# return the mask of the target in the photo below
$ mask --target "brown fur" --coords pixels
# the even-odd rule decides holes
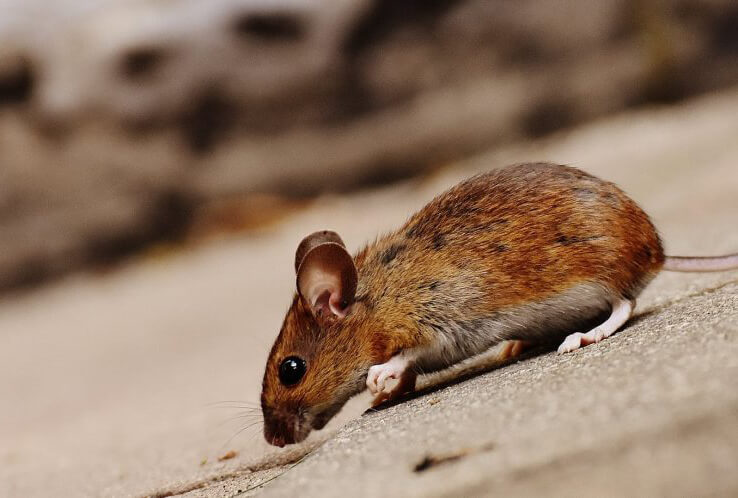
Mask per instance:
[[[663,265],[664,257],[659,237],[646,214],[614,184],[603,181],[574,168],[543,163],[517,165],[473,177],[444,192],[408,220],[402,228],[369,244],[353,258],[359,275],[355,299],[344,319],[312,313],[302,298],[295,297],[269,357],[263,383],[262,402],[265,418],[265,436],[276,444],[301,440],[311,429],[321,427],[352,396],[363,389],[369,366],[385,362],[400,351],[432,345],[444,327],[471,325],[532,302],[545,302],[582,283],[604,287],[611,295],[633,299]],[[298,355],[307,362],[307,372],[301,382],[291,387],[282,386],[277,375],[280,362],[289,355]],[[461,355],[476,352],[459,345]]]

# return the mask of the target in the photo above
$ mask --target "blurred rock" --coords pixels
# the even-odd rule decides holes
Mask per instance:
[[[652,102],[669,102],[738,82],[738,8],[732,0],[569,0],[565,1],[395,0],[264,0],[170,1],[0,0],[0,289],[35,282],[49,275],[128,253],[157,240],[180,237],[192,225],[202,205],[229,197],[268,192],[300,196],[398,179],[503,141],[539,135],[630,106]]]

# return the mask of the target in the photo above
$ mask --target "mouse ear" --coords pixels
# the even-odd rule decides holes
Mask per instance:
[[[307,303],[316,315],[321,314],[325,316],[331,314],[342,319],[346,314],[347,308],[354,300],[358,279],[358,275],[353,259],[346,249],[342,239],[333,231],[318,231],[304,238],[297,248],[295,259],[295,266],[297,277],[297,289],[299,294]]]

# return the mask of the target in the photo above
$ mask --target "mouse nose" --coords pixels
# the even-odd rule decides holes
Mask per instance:
[[[267,442],[275,446],[282,447],[288,444],[292,444],[296,442],[295,431],[295,424],[286,420],[276,419],[265,420],[264,427],[264,436]]]
[[[277,435],[273,435],[270,440],[267,436],[267,441],[271,444],[278,447],[283,448],[286,444],[286,440],[282,437]]]

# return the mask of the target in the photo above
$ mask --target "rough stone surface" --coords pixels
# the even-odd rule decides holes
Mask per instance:
[[[359,416],[370,405],[366,394],[355,398],[328,428],[313,435],[304,446],[282,450],[267,447],[260,434],[257,417],[244,408],[258,401],[263,364],[291,296],[293,248],[304,234],[327,226],[340,232],[352,250],[398,224],[442,189],[475,172],[521,160],[550,160],[576,165],[621,185],[652,215],[671,254],[720,254],[737,250],[738,183],[738,93],[732,91],[670,107],[620,115],[539,142],[504,148],[446,167],[432,176],[381,189],[323,197],[307,210],[255,234],[218,240],[177,252],[153,252],[115,272],[78,274],[28,294],[4,297],[0,305],[0,497],[167,495],[227,497],[245,490],[266,495],[369,496],[547,495],[650,496],[697,495],[731,496],[737,493],[738,403],[738,272],[707,274],[662,274],[640,299],[637,317],[621,332],[601,344],[567,356],[541,355],[483,374],[376,413]],[[426,459],[454,458],[416,473],[414,467]],[[239,453],[232,459],[217,461],[231,449]]]
[[[521,137],[536,136],[644,102],[671,101],[738,82],[738,55],[735,31],[738,10],[732,0],[664,0],[656,3],[625,0],[570,0],[552,5],[544,0],[509,1],[465,0],[446,1],[288,0],[125,0],[1,0],[0,13],[0,289],[30,284],[75,268],[126,255],[157,240],[183,237],[203,206],[220,199],[269,192],[306,194],[391,180]]]
[[[738,373],[738,284],[734,283],[648,311],[614,339],[569,356],[547,355],[523,361],[349,423],[336,436],[265,489],[263,496],[288,496],[300,492],[310,496],[344,496],[347,489],[361,490],[361,496],[478,496],[545,495],[694,496],[712,494],[725,496],[738,491],[738,480],[732,470],[738,454],[738,394],[734,388]],[[469,452],[459,460],[414,473],[414,468],[428,456],[450,455]]]

